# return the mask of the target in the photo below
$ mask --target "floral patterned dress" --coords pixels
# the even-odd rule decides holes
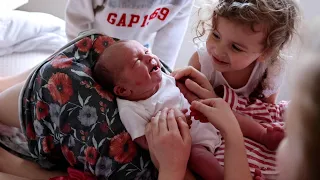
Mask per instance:
[[[94,67],[95,61],[99,55],[104,49],[117,40],[103,35],[92,33],[88,33],[77,38],[52,56],[38,67],[28,79],[26,84],[20,95],[20,118],[23,131],[27,137],[28,145],[32,158],[43,167],[50,169],[60,169],[64,170],[70,166],[74,168],[85,172],[86,174],[95,176],[101,179],[157,179],[157,173],[150,159],[149,153],[136,145],[126,131],[120,120],[115,99],[111,93],[102,89],[93,79],[91,75],[91,69]]]

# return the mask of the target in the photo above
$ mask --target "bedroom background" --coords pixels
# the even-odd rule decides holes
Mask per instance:
[[[28,0],[28,3],[18,8],[18,10],[33,12],[42,12],[46,13],[51,14],[64,20],[65,8],[67,0]],[[183,67],[187,65],[188,61],[191,56],[194,51],[195,53],[195,47],[191,39],[194,37],[194,32],[193,28],[197,19],[196,18],[197,9],[198,8],[194,7],[190,20],[189,24],[189,28],[184,39],[176,64],[176,68]],[[314,0],[296,0],[300,2],[301,8],[304,14],[304,19],[309,20],[315,16],[320,16],[320,12],[319,9],[320,5],[320,1]],[[292,83],[287,78],[290,77],[290,71],[288,71],[286,76],[278,98],[278,100],[288,100],[290,96],[290,89]],[[7,65],[7,67],[0,67],[0,73],[4,71],[9,72],[7,73],[12,74],[22,70],[28,67],[33,67],[30,65],[35,63],[33,62],[26,62],[26,65],[22,65],[21,63],[15,62],[17,64],[12,66],[12,63]],[[45,58],[48,54],[40,54],[37,58]],[[14,70],[10,69],[9,65],[16,68],[22,67]],[[298,51],[290,50],[291,54],[293,55]],[[288,61],[290,66],[295,63],[289,63],[294,61],[290,60],[292,61]],[[0,66],[4,64],[0,58]],[[23,58],[24,56],[20,54],[19,58]]]

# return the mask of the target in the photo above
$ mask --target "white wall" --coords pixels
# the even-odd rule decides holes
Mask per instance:
[[[296,68],[297,67],[295,67],[299,50],[299,46],[298,44],[298,49],[294,50],[296,47],[293,48],[293,52],[290,54],[294,57],[288,61],[288,65],[289,69],[288,70],[279,95],[278,98],[280,100],[289,100],[292,94],[292,89],[294,88],[294,84],[296,84],[295,79],[293,79]],[[310,20],[316,16],[320,16],[320,11],[319,9],[320,5],[320,1],[316,0],[301,0],[299,1],[300,7],[302,12],[303,20]],[[299,43],[299,39],[297,40],[298,42],[296,43]]]
[[[176,62],[175,68],[179,68],[187,66],[189,60],[192,55],[196,50],[195,46],[193,42],[193,38],[195,37],[195,28],[197,21],[197,9],[198,8],[194,7],[189,21],[189,26],[187,31],[182,45],[179,53],[178,58]]]
[[[29,0],[29,2],[17,9],[22,10],[36,12],[43,12],[51,14],[56,16],[62,19],[64,19],[65,15],[65,8],[67,0]]]

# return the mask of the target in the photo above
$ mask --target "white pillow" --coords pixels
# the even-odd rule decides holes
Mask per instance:
[[[34,12],[28,12],[15,10],[11,11],[0,12],[0,56],[13,53],[14,52],[24,52],[32,50],[45,50],[54,51],[58,49],[62,46],[67,43],[67,39],[65,33],[65,21],[62,20],[52,15],[44,13]]]

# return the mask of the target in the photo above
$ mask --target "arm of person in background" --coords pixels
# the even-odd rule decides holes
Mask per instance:
[[[30,179],[24,178],[16,176],[13,175],[0,172],[0,179],[3,180],[32,180]]]
[[[94,20],[94,9],[93,5],[95,0],[68,0],[66,8],[66,33],[69,40],[73,39],[78,36],[79,33],[84,31],[87,30],[91,29],[91,24]]]
[[[3,180],[8,179],[12,180],[17,179],[17,180],[38,179],[49,179],[54,177],[58,177],[68,175],[66,172],[54,171],[50,171],[43,168],[38,164],[35,162],[23,159],[11,153],[0,147],[0,179]]]
[[[180,116],[175,115],[176,110],[165,110],[160,112],[147,124],[145,132],[147,140],[152,161],[159,166],[159,180],[182,180],[185,176],[188,160],[190,155],[191,145],[191,138],[188,124],[185,122],[183,114]]]
[[[183,7],[179,13],[168,23],[162,28],[158,31],[154,40],[152,51],[155,54],[163,61],[164,61],[172,70],[174,66],[180,49],[187,29],[190,16],[194,1],[195,0],[184,0],[181,4]]]
[[[245,149],[243,136],[239,124],[229,106],[223,99],[218,98],[216,99],[209,99],[198,101],[192,101],[191,108],[197,111],[207,118],[207,120],[219,130],[221,134],[225,141],[224,167],[224,179],[227,180],[239,179],[244,180],[252,180],[250,172]]]

